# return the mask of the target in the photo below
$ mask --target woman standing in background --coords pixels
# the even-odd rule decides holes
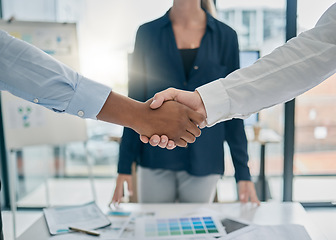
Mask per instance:
[[[215,10],[212,0],[174,0],[172,8],[162,17],[141,26],[137,33],[134,51],[130,65],[129,88],[129,97],[141,101],[145,101],[161,90],[171,87],[192,91],[198,87],[211,81],[225,76],[239,68],[239,51],[236,31],[214,18]],[[143,203],[184,202],[208,203],[213,201],[218,180],[224,172],[224,140],[229,144],[235,170],[235,177],[238,184],[240,201],[247,202],[250,198],[252,202],[259,203],[251,178],[248,165],[247,143],[243,120],[235,119],[202,130],[202,134],[194,143],[185,148],[177,148],[172,150],[153,148],[142,143],[137,133],[125,127],[120,148],[117,182],[112,202],[120,202],[123,195],[123,184],[126,180],[130,192],[132,192],[131,177],[131,166],[133,162],[137,162],[138,201]]]

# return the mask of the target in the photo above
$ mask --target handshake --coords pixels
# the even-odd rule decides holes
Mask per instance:
[[[158,93],[151,99],[146,102],[145,105],[151,107],[147,109],[148,115],[142,120],[139,121],[142,122],[140,126],[133,129],[140,134],[140,138],[143,143],[149,143],[153,146],[159,146],[162,148],[172,149],[178,146],[183,147],[187,146],[187,143],[193,143],[201,133],[200,128],[204,128],[206,125],[206,113],[204,105],[200,96],[197,91],[191,92],[170,88]]]
[[[188,143],[193,143],[201,133],[200,129],[206,126],[206,111],[202,100],[197,91],[191,92],[170,88],[156,94],[153,98],[144,103],[132,99],[111,91],[103,107],[97,116],[97,119],[100,120],[125,126],[135,130],[140,136],[141,141],[145,143],[149,143],[153,146],[159,146],[162,148],[172,149],[177,146],[186,147]]]
[[[182,147],[186,147],[188,143],[193,143],[201,133],[200,128],[204,128],[206,125],[206,112],[201,98],[197,91],[191,92],[170,88],[158,93],[151,99],[144,103],[143,110],[138,117],[136,117],[129,127],[131,128],[140,134],[140,138],[143,143],[149,143],[153,146],[159,146],[162,148],[173,149],[177,146]]]
[[[205,127],[206,112],[201,98],[198,92],[190,92],[170,88],[157,94],[151,99],[144,103],[136,101],[127,97],[121,95],[112,91],[109,95],[105,103],[97,117],[100,120],[125,126],[131,128],[140,134],[141,141],[145,143],[149,143],[153,146],[159,146],[163,148],[172,149],[177,146],[184,147],[189,143],[193,143],[201,133],[200,128]]]

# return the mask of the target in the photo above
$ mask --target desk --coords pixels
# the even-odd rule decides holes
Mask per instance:
[[[203,208],[209,209],[209,211],[215,211],[222,214],[225,217],[239,218],[256,224],[269,225],[286,224],[284,223],[300,224],[304,226],[313,240],[323,240],[327,238],[313,225],[303,207],[299,203],[287,202],[285,203],[271,202],[262,203],[260,207],[253,207],[249,204],[243,205],[239,203],[232,203],[226,204],[214,203],[209,205],[207,204],[136,204],[132,203],[126,204],[122,204],[123,208],[128,211],[155,211],[158,217],[171,217],[184,215],[185,216],[190,215],[198,209]],[[17,238],[20,240],[46,240],[49,238],[49,234],[43,214],[42,216]]]
[[[271,143],[278,143],[281,141],[281,137],[274,130],[265,128],[261,128],[261,130],[256,139],[253,128],[247,127],[245,129],[248,141],[252,141],[257,142],[260,144],[260,169],[258,179],[256,186],[257,195],[261,201],[267,201],[270,197],[270,193],[265,173],[265,158],[266,144]]]

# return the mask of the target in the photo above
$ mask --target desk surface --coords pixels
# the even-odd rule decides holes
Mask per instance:
[[[303,225],[313,240],[322,240],[326,238],[316,227],[309,218],[303,207],[298,203],[288,203],[268,202],[266,203],[262,203],[260,207],[254,207],[249,204],[243,205],[239,203],[219,204],[221,203],[207,204],[123,204],[122,208],[128,211],[155,211],[159,217],[169,217],[185,215],[186,216],[195,213],[201,209],[206,209],[209,211],[216,211],[216,213],[220,212],[224,217],[236,218],[262,225],[273,225],[289,223]],[[20,240],[46,240],[50,237],[44,217],[42,216],[29,228],[16,239]]]

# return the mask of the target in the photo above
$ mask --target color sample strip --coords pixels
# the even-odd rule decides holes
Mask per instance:
[[[180,218],[162,219],[158,219],[151,221],[150,220],[145,223],[145,236],[149,237],[162,236],[173,236],[186,235],[209,234],[217,233],[219,232],[212,218],[213,217],[193,217],[191,218]]]

